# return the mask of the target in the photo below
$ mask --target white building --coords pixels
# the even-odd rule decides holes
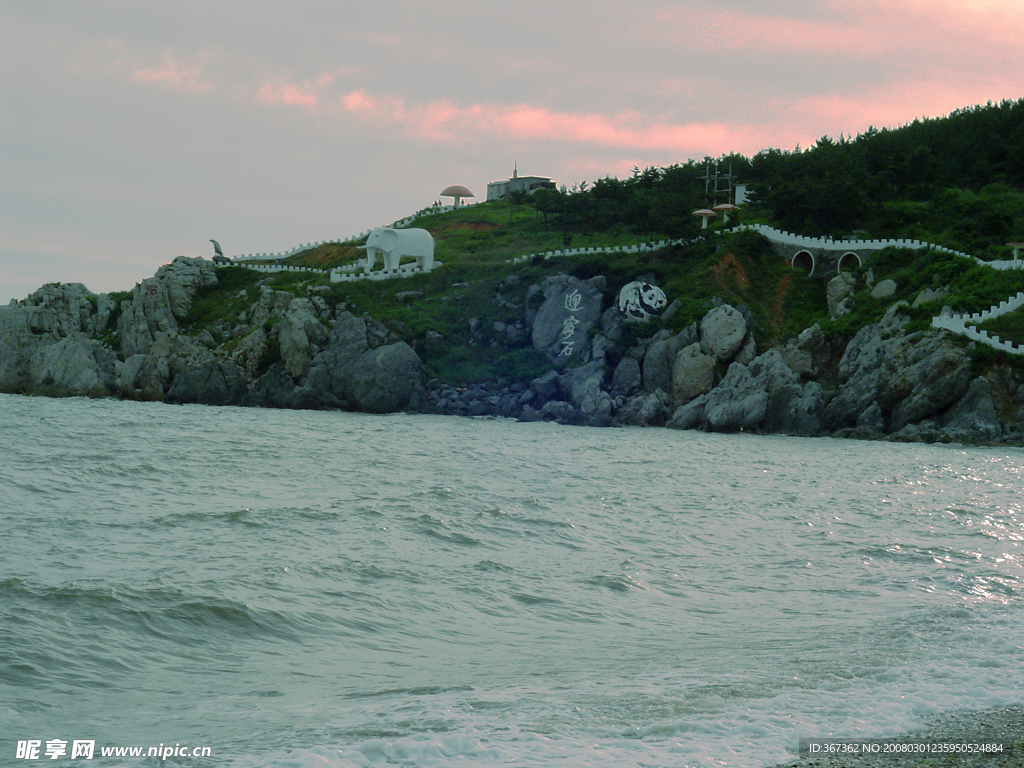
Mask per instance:
[[[487,184],[486,201],[505,199],[509,193],[518,191],[530,194],[541,189],[555,189],[557,184],[549,178],[536,176],[519,176],[516,167],[511,178],[503,181],[496,181]]]

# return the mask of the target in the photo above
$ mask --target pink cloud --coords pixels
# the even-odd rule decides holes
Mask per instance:
[[[634,41],[654,40],[708,53],[733,53],[745,59],[763,52],[786,55],[842,55],[877,60],[879,56],[891,57],[895,66],[915,55],[954,65],[957,52],[983,57],[992,54],[980,46],[991,45],[1002,47],[1004,55],[1019,49],[1019,31],[1024,25],[1024,5],[1017,0],[904,0],[896,4],[888,0],[827,0],[811,14],[793,15],[766,7],[760,11],[732,11],[703,3],[686,4],[663,11],[633,30]]]
[[[134,75],[136,79],[149,83],[166,85],[181,91],[197,93],[204,93],[211,90],[212,86],[209,82],[203,79],[203,69],[198,66],[183,66],[176,62],[170,54],[164,54],[162,66],[153,68],[135,70]]]
[[[421,140],[442,142],[480,139],[535,140],[653,151],[689,152],[701,155],[753,147],[757,149],[765,138],[765,130],[746,126],[732,126],[721,123],[679,123],[655,120],[646,115],[628,112],[612,115],[558,112],[535,106],[482,104],[458,106],[444,101],[410,105],[392,97],[374,99],[362,91],[353,91],[341,97],[338,103],[343,111],[364,121],[387,124]]]
[[[316,110],[319,106],[322,91],[334,81],[329,73],[324,73],[314,82],[306,81],[300,84],[267,82],[262,85],[257,94],[257,99],[264,104],[275,105],[281,104],[300,107],[310,110]]]

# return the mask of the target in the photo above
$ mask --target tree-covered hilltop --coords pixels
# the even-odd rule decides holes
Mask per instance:
[[[824,137],[806,151],[765,150],[751,159],[749,173],[773,221],[785,229],[811,235],[844,234],[861,229],[876,237],[916,237],[922,235],[976,253],[1021,236],[1024,224],[1024,100],[966,108],[941,118],[917,120],[898,129],[870,129],[853,139]]]
[[[559,190],[544,190],[510,205],[530,204],[548,225],[560,230],[567,242],[582,233],[623,231],[635,235],[695,236],[701,227],[691,211],[716,202],[707,192],[706,176],[708,165],[714,163],[754,189],[760,204],[744,215],[805,235],[847,235],[860,231],[875,237],[921,238],[979,253],[1024,231],[1024,100],[966,108],[940,118],[925,118],[895,129],[869,129],[855,138],[825,136],[805,150],[766,149],[749,158],[735,153],[661,168],[635,168],[629,179],[607,177]]]

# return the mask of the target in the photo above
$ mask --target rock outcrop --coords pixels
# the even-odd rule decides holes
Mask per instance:
[[[421,409],[426,401],[422,380],[422,361],[411,347],[403,341],[380,337],[364,320],[342,311],[324,349],[313,361],[305,388],[315,395],[324,406],[378,413]]]
[[[102,349],[102,345],[90,338],[106,331],[113,305],[106,295],[96,295],[80,284],[48,284],[20,302],[0,308],[0,391],[40,393],[64,393],[78,395],[104,395],[112,393],[116,358]],[[59,344],[59,349],[48,349]]]
[[[678,353],[672,367],[672,393],[673,401],[677,406],[687,403],[699,395],[708,393],[716,382],[716,358],[703,352],[700,343],[693,343]]]
[[[741,312],[734,307],[726,304],[710,310],[700,322],[700,336],[702,349],[707,354],[712,354],[721,362],[727,361],[734,357],[740,349],[747,334],[747,323]]]
[[[670,425],[679,428],[699,428],[722,432],[749,431],[780,432],[790,434],[813,435],[820,433],[824,397],[822,389],[816,382],[800,383],[799,378],[786,363],[778,350],[772,350],[752,361],[749,367],[734,361],[719,385],[702,398],[700,404],[681,406],[673,415]]]
[[[862,328],[848,344],[838,368],[841,386],[824,411],[823,426],[832,431],[855,427],[858,417],[875,403],[880,409],[887,433],[897,432],[910,423],[933,417],[948,408],[966,393],[972,379],[970,361],[965,351],[946,335],[933,332],[902,333],[908,318],[899,314],[900,305],[893,305],[880,322]]]
[[[160,267],[155,276],[144,280],[134,288],[131,299],[123,303],[117,329],[122,353],[126,358],[138,354],[146,354],[152,346],[158,333],[168,334],[172,339],[178,333],[178,322],[187,316],[195,296],[201,288],[216,285],[217,279],[213,263],[200,258],[178,257],[172,263]]]
[[[979,372],[963,343],[942,331],[910,331],[902,303],[894,304],[878,322],[864,327],[848,342],[827,338],[818,325],[759,355],[750,311],[717,300],[702,318],[678,331],[627,315],[614,303],[606,308],[607,280],[556,275],[528,289],[525,304],[510,293],[517,281],[505,281],[493,304],[523,313],[521,320],[493,320],[484,313],[469,319],[469,346],[531,346],[545,355],[552,368],[540,376],[501,387],[485,384],[458,386],[424,380],[424,364],[414,348],[375,318],[357,316],[310,290],[305,297],[258,282],[235,294],[230,307],[193,306],[202,291],[218,282],[216,269],[203,259],[179,258],[139,284],[120,305],[77,284],[47,285],[24,300],[0,309],[0,391],[289,408],[345,409],[368,412],[421,411],[477,417],[490,416],[594,426],[667,426],[679,429],[846,436],[871,439],[985,442],[1020,440],[1024,432],[1024,374],[1006,363]],[[828,284],[829,310],[837,316],[855,281],[842,274]],[[417,348],[427,356],[447,348],[452,340],[430,329],[416,338]],[[424,301],[424,291],[411,291],[401,298],[406,303]],[[937,300],[942,292],[920,292],[918,302]],[[874,287],[883,293],[890,288],[884,280]]]

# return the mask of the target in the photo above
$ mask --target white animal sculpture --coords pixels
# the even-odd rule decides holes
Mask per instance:
[[[383,255],[384,267],[387,271],[397,269],[403,256],[414,257],[418,266],[425,272],[430,271],[434,264],[434,241],[429,232],[423,229],[397,229],[389,227],[378,227],[371,232],[365,245],[358,248],[367,250],[365,271],[373,270],[378,252]]]

